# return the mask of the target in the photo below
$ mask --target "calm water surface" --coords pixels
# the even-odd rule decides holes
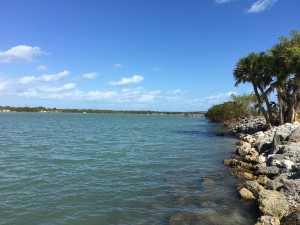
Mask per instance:
[[[1,195],[0,206],[0,224],[26,225],[45,224],[121,225],[192,224],[215,225],[249,225],[255,222],[256,214],[251,203],[240,199],[234,186],[238,181],[230,176],[226,168],[222,163],[223,159],[230,156],[235,147],[235,138],[215,136],[217,132],[221,132],[222,128],[202,118],[187,118],[179,116],[133,115],[101,114],[62,114],[32,113],[0,113],[0,191]],[[202,182],[204,178],[211,178],[216,183],[208,185]]]

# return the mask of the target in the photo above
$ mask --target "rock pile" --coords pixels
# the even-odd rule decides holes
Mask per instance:
[[[259,116],[255,117],[256,116],[252,116],[250,117],[241,118],[237,124],[233,125],[230,129],[231,130],[235,133],[252,134],[253,134],[259,131],[266,131],[267,129],[266,121],[265,121],[264,117]]]
[[[290,124],[287,123],[281,126],[275,127],[267,131],[260,131],[251,135],[244,132],[237,134],[240,140],[237,144],[236,154],[230,159],[223,160],[225,164],[232,168],[231,174],[235,176],[246,180],[237,186],[241,196],[246,199],[254,199],[258,204],[259,211],[261,215],[256,224],[257,225],[297,224],[299,224],[300,216],[300,123]],[[242,131],[253,131],[246,125],[240,126]]]

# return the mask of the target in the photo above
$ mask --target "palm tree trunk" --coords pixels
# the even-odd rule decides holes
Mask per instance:
[[[300,90],[300,87],[298,87],[293,90],[293,91],[289,105],[288,120],[287,122],[291,123],[295,122],[297,109],[297,100],[298,94]]]
[[[269,101],[268,97],[266,93],[263,89],[261,85],[258,85],[258,87],[263,96],[264,99],[266,104],[269,118],[269,120],[273,127],[274,124],[275,126],[272,112],[272,108]]]
[[[254,91],[258,101],[259,107],[264,117],[269,128],[272,128],[272,124],[271,124],[267,114],[264,107],[263,106],[261,98],[258,91],[257,86],[253,84]]]
[[[283,103],[283,99],[281,90],[277,90],[278,94],[278,107],[279,125],[283,125],[285,121],[284,120],[284,114]]]

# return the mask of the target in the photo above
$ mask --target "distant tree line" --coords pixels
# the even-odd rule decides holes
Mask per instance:
[[[254,53],[250,53],[246,56],[239,59],[234,70],[234,77],[236,81],[235,85],[237,86],[242,83],[251,83],[253,87],[253,91],[256,99],[256,104],[259,112],[264,116],[269,127],[286,123],[291,123],[296,121],[300,102],[300,32],[295,30],[290,32],[290,37],[285,37],[283,36],[279,38],[279,43],[276,44],[270,49],[265,52]],[[275,92],[277,96],[277,102],[273,102],[269,100],[271,92]],[[233,101],[235,103],[222,103],[227,105],[238,104],[237,102]],[[210,113],[206,114],[209,118]],[[218,106],[214,106],[211,108],[215,108]]]
[[[22,107],[21,107],[0,106],[0,111],[9,110],[7,111],[18,112],[35,112],[64,113],[108,113],[129,114],[164,114],[168,115],[173,114],[184,114],[184,112],[170,112],[145,110],[136,111],[134,110],[111,110],[91,109],[66,109],[48,108],[40,106],[38,107],[26,107],[28,106]]]

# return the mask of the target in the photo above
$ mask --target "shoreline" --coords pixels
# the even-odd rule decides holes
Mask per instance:
[[[267,130],[266,129],[265,121],[261,118],[245,118],[236,125],[228,126],[228,129],[235,134],[236,138],[238,139],[236,152],[230,159],[226,159],[222,162],[229,167],[231,175],[244,180],[236,187],[242,198],[256,202],[260,216],[255,225],[293,225],[300,224],[300,123],[289,124],[289,123]]]

